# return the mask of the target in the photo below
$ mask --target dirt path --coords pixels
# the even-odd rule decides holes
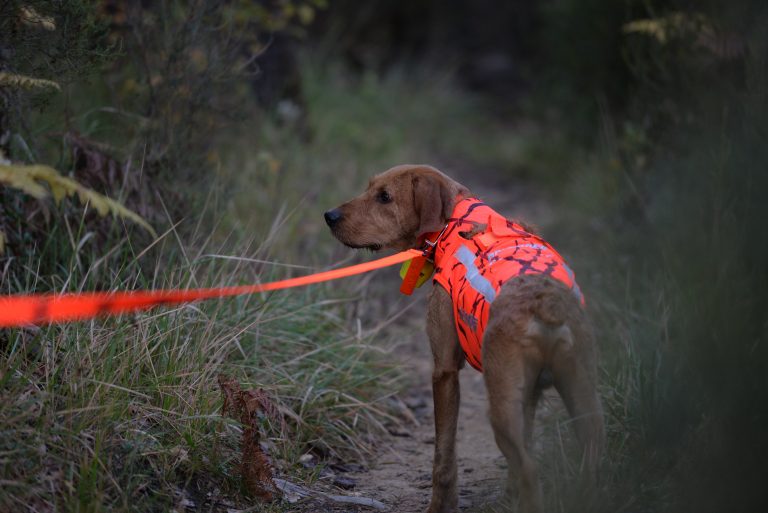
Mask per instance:
[[[375,498],[390,506],[391,510],[404,513],[425,511],[431,492],[431,475],[434,444],[434,425],[430,379],[432,368],[431,357],[426,336],[418,332],[410,332],[416,334],[409,346],[412,350],[407,356],[407,372],[414,377],[415,385],[403,399],[418,423],[405,430],[393,430],[390,438],[380,445],[383,450],[368,473],[357,475],[360,485],[357,490],[361,495]],[[460,508],[465,511],[475,511],[482,505],[493,501],[505,472],[505,463],[493,441],[493,435],[487,419],[485,393],[482,375],[471,368],[466,368],[460,373],[461,391],[461,412],[458,424],[458,441],[457,452],[460,477]]]
[[[434,446],[434,429],[431,388],[432,361],[424,326],[427,290],[417,291],[417,304],[382,336],[399,344],[404,373],[411,377],[413,385],[402,398],[415,420],[406,428],[393,429],[389,437],[380,444],[381,450],[369,471],[349,474],[357,483],[354,492],[361,496],[374,498],[386,504],[390,511],[402,513],[422,512],[426,509],[431,492],[431,469]],[[507,465],[495,444],[487,416],[486,394],[481,374],[467,365],[460,374],[461,400],[458,428],[459,505],[462,512],[494,511],[502,492]],[[528,221],[544,230],[553,222],[553,209],[541,194],[524,187],[514,188],[491,173],[469,176],[447,170],[476,194],[507,216]],[[409,301],[393,293],[392,277],[381,274],[371,282],[371,303],[367,307],[378,312],[373,315],[390,315]],[[537,412],[537,425],[562,409],[559,400],[547,396]],[[379,293],[386,298],[383,304],[376,304]]]

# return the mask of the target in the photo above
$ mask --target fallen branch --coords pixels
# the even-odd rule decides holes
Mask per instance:
[[[275,478],[273,480],[277,488],[282,492],[284,499],[290,502],[296,502],[301,499],[310,497],[322,499],[336,503],[351,504],[368,507],[381,511],[386,511],[387,507],[381,502],[371,498],[351,496],[336,495],[309,489],[283,479]]]

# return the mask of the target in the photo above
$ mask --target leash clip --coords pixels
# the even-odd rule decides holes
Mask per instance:
[[[430,242],[425,236],[424,243],[425,247],[423,249],[423,256],[431,260],[434,258],[429,258],[431,254],[433,257],[437,245],[440,240],[447,229],[449,225],[448,222],[444,227],[439,233],[433,242]]]

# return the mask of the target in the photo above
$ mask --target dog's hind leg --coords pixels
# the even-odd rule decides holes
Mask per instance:
[[[542,511],[542,499],[536,464],[528,451],[537,396],[536,383],[540,369],[534,358],[529,358],[532,348],[526,346],[522,330],[514,335],[510,333],[509,324],[496,323],[492,321],[488,327],[483,339],[483,362],[484,374],[489,400],[489,415],[497,444],[508,462],[509,470],[508,491],[511,499],[513,491],[517,488],[521,513],[536,513]]]
[[[529,395],[525,403],[524,408],[525,432],[525,442],[527,450],[530,451],[533,449],[533,430],[534,426],[536,409],[542,393],[542,388],[538,386],[534,386],[533,390]]]
[[[590,478],[595,479],[604,444],[604,425],[603,412],[597,389],[597,374],[592,337],[588,329],[581,327],[577,327],[573,348],[561,347],[553,359],[554,385],[564,402],[574,425],[577,437],[583,449],[583,463]]]

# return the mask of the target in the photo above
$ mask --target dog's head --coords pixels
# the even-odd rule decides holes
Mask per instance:
[[[378,250],[383,248],[401,250],[416,247],[424,234],[440,231],[445,225],[453,210],[458,195],[468,195],[468,190],[436,169],[425,165],[401,165],[390,169],[372,178],[365,192],[340,206],[325,213],[325,219],[335,237],[349,247]]]

